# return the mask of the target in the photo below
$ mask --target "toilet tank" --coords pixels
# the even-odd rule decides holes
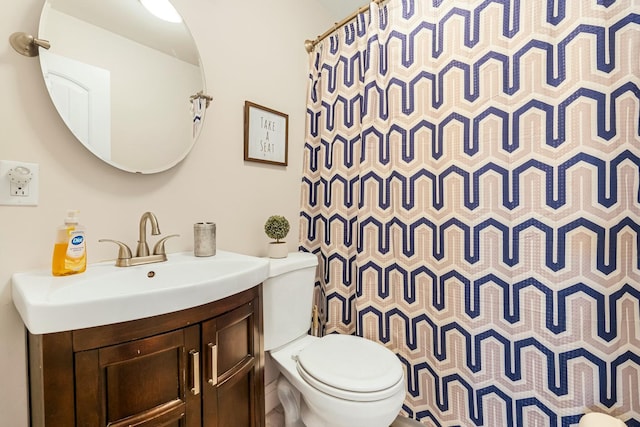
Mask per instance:
[[[270,259],[269,276],[263,283],[263,303],[264,351],[272,350],[290,342],[301,336],[306,335],[311,325],[313,295],[316,269],[318,262],[317,256],[311,253],[295,252],[282,259]]]

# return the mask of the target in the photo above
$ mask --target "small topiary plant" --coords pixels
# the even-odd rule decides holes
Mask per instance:
[[[267,236],[271,238],[276,240],[276,243],[280,243],[280,239],[284,239],[287,235],[290,229],[290,225],[287,219],[283,216],[277,215],[273,215],[268,218],[264,226],[264,230]]]

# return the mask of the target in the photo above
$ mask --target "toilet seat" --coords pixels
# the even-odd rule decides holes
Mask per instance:
[[[315,388],[325,393],[338,398],[355,401],[373,401],[385,399],[397,393],[397,387],[404,387],[404,376],[401,364],[395,354],[380,344],[360,337],[348,335],[332,334],[316,340],[301,350],[296,357],[297,371],[306,382]]]

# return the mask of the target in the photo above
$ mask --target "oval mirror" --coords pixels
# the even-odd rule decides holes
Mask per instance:
[[[40,49],[40,62],[43,76],[51,98],[62,119],[79,141],[90,151],[108,164],[126,171],[145,174],[160,172],[171,168],[186,157],[198,137],[207,104],[204,75],[196,45],[184,22],[168,22],[154,16],[137,0],[46,0],[41,15],[38,37],[50,41],[50,50]]]

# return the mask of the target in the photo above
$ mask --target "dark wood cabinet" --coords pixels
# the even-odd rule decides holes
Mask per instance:
[[[122,427],[127,426],[152,427],[264,427],[264,386],[262,336],[261,286],[257,287],[222,300],[174,313],[128,322],[67,332],[29,336],[30,381],[32,426]]]
[[[196,325],[164,333],[99,348],[76,352],[74,356],[76,403],[76,425],[81,426],[108,426],[112,427],[141,426],[195,427],[200,425],[200,396],[191,392],[191,384],[198,369],[195,364],[197,357],[192,356],[200,349],[199,327]]]

